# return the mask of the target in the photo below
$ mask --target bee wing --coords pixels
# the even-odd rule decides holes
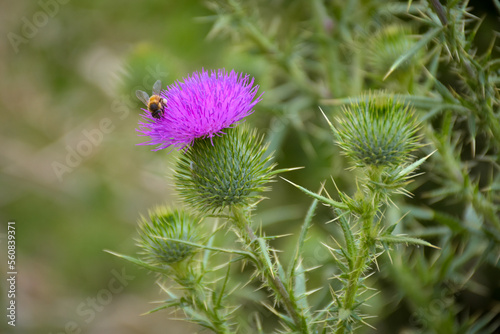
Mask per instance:
[[[137,90],[136,93],[137,98],[141,101],[146,105],[148,105],[149,100],[149,96],[146,92],[139,90]]]
[[[161,80],[157,80],[153,86],[153,95],[159,95],[161,90]]]

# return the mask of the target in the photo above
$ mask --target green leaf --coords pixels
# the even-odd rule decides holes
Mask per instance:
[[[435,150],[428,155],[422,158],[411,164],[405,168],[398,172],[397,178],[399,178],[403,179],[407,177],[412,172],[417,168],[435,152],[437,151]]]
[[[411,215],[418,219],[438,222],[440,224],[444,225],[454,232],[458,233],[462,233],[466,230],[461,224],[460,220],[451,215],[447,213],[435,210],[430,208],[426,208],[413,206],[408,206],[409,210],[411,210]]]
[[[344,236],[348,253],[347,260],[348,260],[350,265],[352,264],[352,260],[355,256],[356,252],[356,245],[354,240],[354,236],[352,233],[349,223],[345,217],[345,214],[340,211],[341,210],[336,209],[335,211],[339,217],[340,225],[342,229]]]
[[[377,238],[380,242],[391,243],[402,243],[419,245],[426,246],[438,249],[440,249],[439,247],[435,246],[428,242],[424,240],[417,238],[410,237],[402,235],[384,235]]]
[[[154,272],[160,272],[158,273],[168,274],[169,270],[166,269],[153,266],[145,262],[133,257],[117,253],[114,252],[109,250],[103,250],[106,252],[113,255],[126,260],[135,264],[139,266]]]
[[[157,238],[170,241],[173,241],[189,245],[195,247],[203,249],[206,249],[218,252],[222,252],[232,254],[236,254],[249,258],[256,263],[258,262],[258,261],[254,255],[250,252],[237,250],[227,249],[215,247],[208,246],[195,243],[184,240],[170,238],[166,238],[154,236]]]
[[[257,240],[261,249],[261,253],[264,257],[265,261],[265,263],[269,272],[272,276],[274,279],[274,269],[270,258],[269,253],[265,239],[261,238],[258,238]]]
[[[288,270],[289,270],[288,277],[291,279],[293,279],[296,266],[300,256],[302,252],[302,248],[308,231],[310,227],[313,216],[317,207],[318,201],[317,199],[314,199],[310,207],[309,208],[303,223],[302,226],[297,243],[294,255],[290,262]]]
[[[299,264],[294,278],[294,296],[296,299],[297,306],[303,311],[301,312],[305,312],[310,308],[307,301],[307,297],[306,280],[304,269],[301,264]]]
[[[336,208],[344,209],[348,209],[347,205],[341,202],[338,202],[315,193],[310,191],[309,190],[290,181],[282,177],[279,178],[281,178],[285,181],[291,184],[308,195],[318,200],[323,203],[333,207]]]
[[[394,230],[399,223],[399,220],[398,222],[391,225],[387,228],[386,233],[390,235]]]
[[[434,81],[435,87],[439,93],[443,96],[444,99],[449,101],[456,105],[459,105],[465,108],[455,97],[450,91],[449,89],[442,84],[439,80],[435,79]]]
[[[211,254],[209,253],[211,252],[210,249],[205,249],[203,256],[202,267],[204,271],[207,267],[209,258]],[[213,242],[215,238],[215,233],[213,233],[211,237],[209,239],[207,243],[207,246],[210,247],[213,245]],[[213,231],[216,231],[217,230],[218,222],[218,218],[215,222],[214,226]]]
[[[172,303],[165,304],[148,311],[140,315],[146,315],[151,314],[156,312],[167,308],[176,306],[180,306],[182,304],[179,302],[170,302]]]
[[[278,276],[282,282],[286,282],[286,275],[283,267],[280,262],[278,257],[276,255],[275,258],[275,262],[278,274]]]
[[[395,70],[403,63],[408,60],[413,56],[421,49],[425,47],[436,35],[442,31],[443,27],[438,27],[431,30],[424,35],[420,41],[419,41],[411,48],[405,53],[400,56],[393,64],[383,79],[384,80]]]
[[[225,290],[229,279],[231,266],[231,261],[229,261],[229,262],[223,284],[219,293],[219,296],[215,305],[218,308],[222,307],[222,300],[224,296]]]

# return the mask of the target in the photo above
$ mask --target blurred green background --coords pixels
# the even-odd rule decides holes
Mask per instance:
[[[317,112],[317,101],[310,97],[291,94],[288,83],[273,77],[268,63],[233,44],[236,39],[212,37],[210,17],[214,15],[201,1],[151,1],[145,2],[43,0],[39,1],[4,1],[0,6],[0,123],[1,130],[0,161],[0,266],[3,276],[6,271],[5,237],[7,221],[16,221],[17,261],[17,327],[13,328],[0,321],[0,333],[122,333],[190,333],[199,329],[179,321],[169,321],[167,311],[145,316],[139,315],[154,307],[148,302],[161,299],[154,276],[104,252],[108,249],[127,254],[135,253],[134,239],[137,219],[155,205],[176,202],[169,177],[177,153],[151,152],[149,147],[135,145],[145,140],[135,134],[141,105],[135,96],[135,89],[150,91],[155,79],[161,79],[165,86],[200,69],[224,68],[249,73],[266,93],[248,122],[273,135],[272,149],[285,147],[276,153],[281,167],[306,166],[304,170],[286,176],[309,189],[318,189],[321,182],[333,175],[339,187],[351,194],[355,186],[352,172],[345,172],[347,165],[332,143],[331,134]],[[259,220],[266,222],[288,221],[292,231],[309,206],[309,199],[280,180],[275,184],[269,200],[262,203]],[[285,14],[300,34],[305,14],[291,3]],[[316,243],[307,250],[311,265],[327,260],[329,255]],[[325,238],[323,229],[335,232],[334,224],[313,228],[313,236]],[[263,16],[273,14],[285,2],[273,1]],[[324,209],[318,213],[317,220],[325,222],[333,217]],[[6,303],[6,280],[0,281],[2,306]],[[359,93],[353,84],[341,87],[346,95]],[[312,279],[313,286],[326,281],[329,273]],[[282,232],[281,227],[269,226],[269,234]],[[126,273],[125,280],[118,284],[117,273]],[[300,49],[301,45],[287,45],[283,48]],[[388,301],[376,301],[377,305],[387,305]],[[326,186],[335,194],[333,184]]]

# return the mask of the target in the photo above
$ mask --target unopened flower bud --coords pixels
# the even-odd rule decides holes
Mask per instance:
[[[344,108],[342,117],[337,118],[338,125],[335,130],[336,141],[346,155],[353,159],[357,167],[374,166],[394,166],[406,163],[412,158],[411,152],[419,147],[417,134],[418,126],[413,110],[407,105],[394,99],[380,96],[369,96]]]
[[[194,242],[198,241],[195,229],[195,219],[182,211],[174,210],[164,207],[160,207],[149,213],[149,218],[142,218],[139,228],[139,235],[138,246],[142,249],[143,259],[152,265],[163,266],[166,264],[172,264],[184,260],[190,256],[196,251],[195,247],[176,241],[167,239],[173,239]]]
[[[181,157],[176,169],[176,183],[178,191],[183,200],[202,211],[222,211],[225,207],[236,206],[247,206],[260,197],[259,193],[266,190],[265,184],[269,182],[272,177],[272,171],[273,165],[270,164],[271,157],[264,155],[268,146],[263,144],[263,138],[257,135],[256,130],[250,130],[244,126],[226,129],[226,134],[219,137],[197,139],[192,146]]]

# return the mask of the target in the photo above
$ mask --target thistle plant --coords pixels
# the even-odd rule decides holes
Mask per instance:
[[[270,292],[275,306],[268,306],[281,320],[283,330],[290,332],[317,333],[330,329],[339,332],[352,331],[358,322],[365,322],[358,308],[365,302],[359,298],[364,288],[363,279],[381,249],[395,243],[431,244],[419,239],[391,234],[393,228],[382,224],[382,207],[388,204],[389,190],[402,192],[412,173],[426,158],[411,164],[411,153],[417,146],[417,126],[411,110],[400,102],[368,96],[367,100],[346,108],[337,128],[330,124],[339,145],[367,174],[354,198],[340,192],[341,201],[337,202],[297,186],[315,199],[302,231],[301,241],[297,246],[294,260],[289,268],[284,268],[268,241],[272,239],[253,229],[252,212],[263,197],[262,193],[274,175],[285,170],[273,170],[272,155],[266,153],[267,146],[257,132],[243,125],[235,126],[239,114],[227,106],[248,112],[253,105],[252,99],[256,90],[246,86],[248,82],[235,80],[228,86],[222,85],[227,78],[218,71],[219,76],[205,74],[200,81],[187,80],[183,83],[169,87],[163,95],[178,98],[177,103],[168,104],[160,119],[151,119],[140,126],[157,129],[148,133],[152,137],[164,139],[166,147],[179,143],[172,134],[171,124],[164,120],[190,110],[211,110],[211,115],[219,115],[221,122],[211,122],[193,117],[191,129],[182,129],[186,134],[193,129],[191,136],[195,139],[183,141],[184,149],[175,168],[175,181],[181,200],[205,219],[215,216],[228,222],[242,249],[226,249],[202,243],[195,232],[194,221],[187,212],[158,209],[150,214],[149,220],[143,219],[140,226],[140,246],[143,259],[120,256],[151,270],[160,272],[167,276],[172,275],[192,301],[186,305],[170,289],[164,288],[171,298],[163,307],[177,307],[184,310],[187,319],[220,333],[231,332],[234,325],[230,320],[235,301],[224,290],[230,279],[230,265],[221,265],[226,269],[222,291],[218,282],[201,284],[210,274],[208,251],[215,251],[238,256],[237,261],[252,262],[255,271],[248,283],[257,280]],[[340,269],[346,272],[338,277],[344,288],[332,294],[332,302],[315,314],[307,299],[309,292],[305,289],[306,269],[302,267],[300,251],[318,200],[330,206],[338,217],[344,232],[347,251],[338,254],[336,258]],[[216,300],[220,303],[227,301],[227,305],[216,305],[224,311],[213,313],[201,301],[209,295],[209,291],[221,291]],[[190,95],[197,89],[201,96],[206,96],[204,79],[216,87],[224,87],[212,91],[213,96],[198,106],[200,99]],[[180,270],[177,264],[192,256],[195,249],[206,250],[202,262],[189,261]],[[203,132],[205,124],[210,124],[210,128]],[[179,138],[186,138],[185,134],[178,134]],[[238,102],[247,101],[246,105]]]
[[[260,88],[249,75],[223,70],[197,72],[167,87],[160,95],[168,102],[159,119],[153,119],[145,112],[137,130],[156,151],[177,148],[180,152],[174,166],[173,186],[184,209],[162,209],[141,220],[138,257],[114,254],[159,274],[159,283],[167,297],[157,311],[169,308],[184,311],[184,318],[217,333],[337,333],[368,332],[370,327],[385,326],[401,314],[407,317],[401,328],[391,327],[390,332],[454,333],[458,332],[493,333],[497,328],[498,307],[477,310],[477,315],[468,316],[468,305],[457,298],[458,292],[485,291],[475,280],[475,273],[498,272],[500,253],[499,185],[498,64],[493,44],[479,56],[473,42],[481,22],[469,12],[466,1],[448,1],[445,7],[437,1],[390,2],[366,1],[367,10],[359,10],[356,2],[297,1],[293,6],[229,0],[208,4],[216,14],[205,20],[214,22],[210,35],[234,36],[239,51],[247,47],[266,67],[267,95],[257,94]],[[277,227],[266,219],[264,199],[274,204],[270,181],[285,189],[280,194],[286,201],[312,201],[308,209],[302,206],[301,226],[292,221]],[[332,157],[328,175],[307,173],[309,178],[296,180],[295,168],[275,169],[286,161],[286,153],[318,167]],[[244,119],[255,111],[263,121],[282,120],[283,127],[264,136]],[[330,256],[309,266],[308,250],[317,245]],[[378,32],[356,34],[367,21]],[[300,184],[317,184],[321,190],[315,192]],[[440,82],[446,73],[457,81]],[[253,318],[246,317],[248,310],[259,310]],[[263,290],[264,294],[245,293],[248,289]],[[285,207],[274,208],[284,216]],[[437,311],[429,305],[444,305]],[[275,175],[290,172],[279,180]],[[290,14],[276,18],[283,10]],[[334,182],[321,182],[326,176]],[[360,46],[368,51],[359,55]],[[297,19],[305,25],[298,28]]]

